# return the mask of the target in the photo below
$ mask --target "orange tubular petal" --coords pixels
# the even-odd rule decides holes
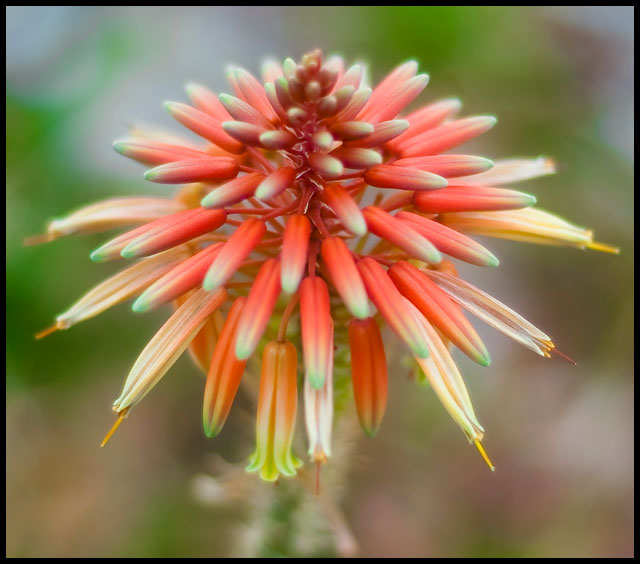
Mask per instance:
[[[142,140],[134,138],[115,142],[113,146],[117,152],[127,157],[147,165],[160,165],[172,162],[193,159],[204,158],[208,157],[207,153],[179,145],[169,144],[151,140]]]
[[[237,95],[240,98],[256,109],[268,119],[271,123],[276,123],[278,119],[268,100],[262,85],[254,76],[244,69],[240,68],[234,68],[231,72],[235,79],[232,84]]]
[[[63,217],[51,220],[47,226],[47,240],[51,241],[63,236],[78,234],[95,233],[121,227],[150,222],[184,210],[185,206],[180,202],[166,199],[143,197],[126,197],[124,198],[114,198],[95,203],[76,210]]]
[[[367,230],[367,225],[361,210],[358,205],[344,188],[339,184],[333,183],[326,186],[322,193],[322,197],[325,202],[334,212],[345,228],[355,235],[362,236],[366,234]]]
[[[290,187],[291,187],[296,177],[296,170],[290,167],[280,167],[275,171],[261,181],[255,192],[255,196],[261,200],[267,200],[276,197]]]
[[[269,120],[254,107],[240,99],[227,94],[220,94],[218,97],[228,112],[235,120],[252,124],[266,130],[273,129],[273,126]]]
[[[397,67],[386,76],[374,89],[368,102],[358,117],[361,119],[366,120],[368,116],[372,116],[379,111],[384,104],[388,102],[390,97],[409,80],[415,77],[419,65],[414,61],[408,61]]]
[[[308,453],[311,459],[317,463],[326,463],[331,454],[331,438],[333,422],[333,342],[331,341],[330,354],[327,365],[328,372],[320,389],[314,387],[309,377],[305,377],[303,390],[305,417],[305,421],[309,446]]]
[[[331,315],[328,290],[326,284],[321,278],[315,276],[305,278],[300,285],[300,311],[303,351],[306,377],[313,388],[318,389],[322,388],[329,369],[329,364],[333,354],[333,323]]]
[[[369,310],[367,293],[353,258],[349,249],[342,239],[335,237],[322,241],[321,254],[331,276],[334,285],[345,305],[355,317],[362,319],[369,317]]]
[[[445,188],[447,185],[447,180],[440,176],[426,171],[404,167],[400,167],[392,165],[377,165],[364,172],[364,179],[369,185],[381,188],[387,188],[416,191],[433,190]]]
[[[184,210],[155,220],[123,234],[109,241],[91,253],[91,260],[99,262],[116,259],[122,257],[121,252],[132,242],[144,239],[158,235],[162,236],[164,232],[169,232],[171,236],[175,234],[174,228],[184,228],[188,226],[182,224],[187,223],[195,217],[203,220],[210,225],[214,225],[218,222],[212,220],[219,219],[219,213],[225,214],[216,210],[215,214],[201,216],[202,207],[197,209]],[[201,224],[198,220],[197,225],[201,228]],[[220,224],[224,223],[225,216]]]
[[[423,91],[429,80],[428,74],[421,74],[411,78],[387,93],[383,98],[374,102],[377,106],[375,109],[371,102],[359,118],[368,120],[375,123],[393,119]],[[368,112],[368,107],[371,107],[371,112]]]
[[[253,124],[240,121],[226,121],[221,123],[224,131],[237,140],[245,144],[255,146],[261,144],[260,139],[261,135],[267,131],[264,128]]]
[[[132,309],[139,313],[148,311],[173,300],[192,289],[201,284],[209,267],[224,245],[223,243],[213,244],[182,262],[155,282],[134,302]]]
[[[367,257],[359,261],[357,265],[370,298],[396,335],[410,348],[418,358],[427,358],[429,354],[426,338],[423,328],[408,307],[405,299],[396,287],[383,267],[371,258]]]
[[[288,342],[271,342],[266,345],[263,355],[256,423],[256,448],[246,469],[251,472],[259,471],[262,479],[269,481],[276,481],[281,473],[286,476],[294,476],[302,462],[291,453],[291,448],[295,426],[297,406],[297,356],[295,346]]]
[[[263,264],[258,273],[247,298],[247,302],[240,319],[235,342],[235,355],[240,360],[245,360],[252,354],[263,334],[276,303],[281,290],[280,283],[280,265],[278,259],[270,259]]]
[[[231,117],[222,104],[215,93],[205,87],[195,83],[189,83],[185,88],[190,99],[197,108],[212,117],[219,122],[230,120]]]
[[[423,156],[396,160],[393,164],[396,166],[403,166],[426,171],[445,177],[459,177],[478,174],[490,169],[493,165],[491,160],[476,156],[462,155],[436,155],[434,156]]]
[[[428,277],[406,261],[398,261],[389,268],[389,276],[400,292],[410,300],[427,319],[431,322],[464,353],[477,363],[486,366],[490,364],[490,356],[482,341],[471,325],[464,316],[460,307],[452,301],[450,297]]]
[[[206,375],[208,371],[214,349],[224,321],[219,310],[216,310],[207,320],[203,326],[190,343],[188,349],[193,361],[202,371]],[[184,293],[173,302],[174,311],[178,309],[199,289],[194,289]]]
[[[226,300],[227,294],[224,288],[220,288],[216,293],[209,293],[201,289],[196,291],[179,307],[154,336],[144,349],[134,364],[126,380],[122,394],[114,403],[114,410],[120,412],[137,404],[159,381],[184,351],[209,318]]]
[[[354,92],[348,85],[335,93],[337,100],[337,108],[343,107],[343,109],[338,109],[338,113],[331,119],[331,123],[336,123],[340,121],[348,121],[353,120],[367,103],[372,92],[370,88],[366,87],[360,88]]]
[[[230,157],[211,157],[207,156],[203,158],[191,158],[174,162],[167,163],[150,170],[145,173],[145,179],[156,183],[173,184],[181,184],[197,182],[205,182],[225,180],[235,177],[239,170],[239,166],[236,160]]]
[[[335,87],[335,90],[338,90],[346,86],[350,86],[355,89],[359,88],[362,79],[363,71],[363,67],[359,64],[354,64],[340,77]]]
[[[259,142],[261,146],[267,149],[277,150],[288,149],[295,145],[298,141],[295,135],[286,130],[278,129],[280,130],[272,130],[262,133],[259,137]]]
[[[240,202],[250,197],[255,193],[256,189],[265,177],[262,173],[249,173],[230,181],[215,188],[201,201],[201,205],[206,208],[219,208],[229,206]]]
[[[182,103],[174,102],[166,102],[165,107],[172,116],[183,125],[195,133],[208,140],[225,150],[231,153],[240,154],[244,152],[244,145],[231,137],[223,130],[220,119],[213,117],[209,114]]]
[[[403,119],[399,119],[395,120],[386,121],[375,124],[374,132],[363,139],[349,143],[350,146],[365,147],[378,147],[402,134],[409,126],[409,122]]]
[[[490,251],[472,239],[455,230],[440,223],[416,214],[408,212],[398,212],[395,217],[400,220],[405,222],[433,243],[441,252],[467,262],[480,266],[498,266],[499,261]]]
[[[482,134],[494,126],[497,120],[492,116],[477,116],[449,122],[404,141],[397,147],[403,158],[432,155],[446,151]]]
[[[409,129],[404,133],[388,143],[388,147],[397,152],[399,146],[405,141],[418,135],[441,124],[448,118],[455,114],[461,108],[461,102],[457,99],[447,99],[430,104],[410,114],[404,118],[409,122]]]
[[[311,225],[306,216],[302,215],[292,215],[288,220],[284,231],[281,258],[281,282],[282,290],[288,294],[292,294],[297,290],[307,264],[307,257]]]
[[[206,374],[224,321],[219,309],[207,320],[202,328],[196,335],[189,346],[189,352],[196,365],[202,370],[203,374]]]
[[[331,156],[337,158],[343,163],[344,167],[352,169],[365,169],[382,163],[382,157],[380,153],[372,149],[357,147],[347,147],[342,147],[331,153]]]
[[[246,297],[239,297],[234,302],[228,314],[213,353],[205,387],[203,411],[203,423],[205,434],[209,437],[214,437],[220,432],[226,420],[246,365],[246,360],[237,360],[233,346],[235,339],[241,312],[246,302]]]
[[[85,294],[64,312],[56,316],[56,323],[51,330],[62,330],[95,316],[109,308],[128,299],[143,290],[188,257],[189,253],[185,248],[178,248],[144,259],[121,271],[100,283]],[[43,337],[49,333],[45,333],[35,338]]]
[[[442,258],[436,247],[426,238],[415,230],[410,224],[403,222],[385,211],[373,206],[367,206],[363,211],[369,230],[374,234],[403,250],[412,257],[431,263],[436,264],[440,262]]]
[[[361,320],[352,320],[349,325],[348,333],[351,356],[351,370],[354,395],[358,416],[362,427],[368,435],[372,436],[376,434],[385,412],[387,400],[387,367],[384,347],[378,326],[373,317]]]
[[[226,220],[226,213],[221,210],[209,210],[202,208],[196,208],[175,214],[170,217],[174,220],[167,224],[163,219],[152,223],[150,229],[130,242],[120,253],[123,258],[134,258],[151,255],[186,242],[194,238],[215,230],[224,224]]]
[[[210,291],[224,284],[233,274],[261,240],[266,231],[266,225],[262,220],[250,217],[245,220],[235,231],[214,260],[206,275],[203,285],[205,289]]]
[[[536,201],[535,196],[513,190],[475,186],[449,186],[445,190],[429,193],[415,193],[414,198],[415,208],[424,213],[441,213],[475,211],[494,211],[520,209],[534,205]]]

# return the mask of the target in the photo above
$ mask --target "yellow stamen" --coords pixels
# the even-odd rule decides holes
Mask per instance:
[[[65,328],[60,322],[56,322],[55,324],[40,331],[35,334],[35,340],[39,340],[51,334],[56,331],[63,329]]]
[[[474,442],[477,448],[484,460],[487,464],[492,472],[495,471],[495,467],[492,463],[487,454],[480,441],[478,440],[474,440]]]
[[[104,438],[100,446],[104,447],[114,433],[122,422],[127,416],[128,408],[125,409],[118,413],[118,418],[114,424]]]
[[[600,251],[618,255],[620,253],[620,249],[617,247],[593,241],[586,245],[587,248]]]

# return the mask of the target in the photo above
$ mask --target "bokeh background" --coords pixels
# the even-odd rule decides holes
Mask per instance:
[[[7,486],[7,553],[8,557],[302,555],[352,554],[371,557],[628,557],[633,555],[633,33],[633,7],[512,8],[342,7],[232,7],[186,8],[7,7]],[[396,354],[392,364],[389,411],[376,439],[361,438],[347,453],[340,506],[350,531],[337,549],[289,531],[258,542],[252,528],[263,510],[277,521],[279,490],[234,472],[228,464],[243,464],[253,448],[252,403],[242,397],[220,439],[206,440],[200,427],[202,377],[186,358],[181,359],[103,450],[97,446],[114,419],[109,407],[137,355],[165,317],[165,311],[138,317],[123,306],[37,343],[32,336],[85,291],[113,271],[113,265],[92,264],[87,256],[106,236],[71,238],[35,247],[22,247],[23,237],[41,232],[47,220],[88,202],[120,194],[158,193],[143,180],[140,167],[117,155],[110,145],[136,123],[175,127],[161,105],[164,100],[185,100],[182,85],[193,79],[225,92],[224,66],[232,62],[257,73],[265,55],[298,57],[315,46],[368,64],[374,82],[403,60],[414,57],[432,78],[420,101],[455,95],[463,100],[465,114],[490,113],[499,116],[498,126],[469,148],[488,157],[551,155],[559,163],[559,174],[518,186],[538,196],[540,206],[596,230],[597,239],[621,247],[620,256],[494,240],[484,242],[502,259],[499,269],[463,268],[466,278],[504,301],[551,335],[559,348],[579,363],[542,359],[484,326],[479,329],[493,356],[488,370],[458,357],[487,436],[485,444],[498,468],[491,474],[428,389],[416,387]],[[221,486],[220,475],[231,475],[232,486]]]

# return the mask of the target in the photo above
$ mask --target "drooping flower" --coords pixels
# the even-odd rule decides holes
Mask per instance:
[[[449,151],[488,131],[497,122],[493,116],[455,117],[462,104],[456,99],[439,100],[405,115],[403,110],[418,97],[429,81],[412,60],[399,66],[372,90],[366,83],[361,64],[346,69],[340,56],[325,59],[319,50],[304,55],[301,61],[266,62],[262,82],[240,67],[227,70],[233,94],[216,94],[199,84],[186,85],[191,104],[167,102],[164,107],[178,122],[204,139],[196,146],[172,137],[138,131],[113,146],[120,153],[150,167],[143,177],[154,183],[183,185],[172,198],[131,197],[114,199],[89,206],[49,223],[47,234],[30,242],[50,241],[65,235],[97,232],[132,226],[91,253],[93,261],[138,260],[90,291],[37,337],[67,328],[133,296],[133,310],[142,313],[172,302],[175,311],[138,357],[113,408],[120,417],[105,440],[187,348],[207,374],[202,420],[207,437],[219,434],[226,420],[250,356],[262,349],[262,367],[257,413],[257,446],[248,468],[270,481],[295,474],[301,462],[292,452],[298,397],[296,346],[287,339],[287,324],[299,305],[299,340],[304,361],[302,396],[311,459],[320,464],[330,457],[335,388],[342,383],[332,364],[349,347],[354,401],[362,427],[371,436],[380,428],[387,402],[387,366],[379,324],[385,324],[403,342],[449,414],[492,467],[481,444],[484,433],[450,349],[455,346],[483,367],[491,362],[486,347],[465,316],[464,309],[543,357],[549,357],[555,346],[549,337],[507,306],[459,277],[450,258],[481,266],[497,267],[499,258],[469,236],[475,235],[617,252],[615,248],[594,241],[592,232],[535,207],[536,197],[507,187],[513,183],[555,172],[547,158],[498,160]]]

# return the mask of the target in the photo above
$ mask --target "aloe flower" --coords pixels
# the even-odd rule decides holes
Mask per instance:
[[[295,474],[301,462],[292,452],[299,394],[302,400],[310,460],[320,464],[330,459],[335,386],[344,384],[334,366],[349,350],[354,404],[365,433],[375,435],[386,409],[388,373],[380,326],[387,325],[414,359],[448,413],[492,467],[481,444],[485,435],[451,351],[454,347],[482,366],[490,365],[490,354],[464,313],[470,313],[544,358],[555,350],[550,337],[495,298],[458,277],[452,258],[482,267],[497,267],[499,258],[469,235],[618,252],[593,240],[593,233],[535,207],[536,197],[507,187],[517,182],[553,173],[553,163],[545,158],[494,161],[456,151],[459,146],[491,129],[497,121],[493,116],[456,117],[461,105],[457,98],[437,101],[403,115],[429,82],[413,60],[402,64],[371,90],[360,64],[346,69],[340,57],[325,58],[315,50],[300,61],[265,62],[261,82],[244,69],[233,67],[227,73],[233,94],[216,94],[199,84],[186,85],[191,104],[167,101],[164,108],[180,123],[203,139],[195,145],[173,136],[138,131],[113,146],[118,152],[147,166],[146,179],[154,183],[182,185],[171,198],[163,187],[157,197],[118,198],[89,206],[49,223],[47,234],[33,242],[49,241],[65,235],[131,228],[102,245],[91,254],[92,261],[136,260],[82,297],[38,337],[79,323],[122,301],[135,297],[132,310],[143,313],[170,303],[175,310],[137,358],[113,407],[119,418],[105,440],[187,349],[206,374],[203,419],[205,434],[212,438],[222,430],[251,355],[262,354],[256,430],[257,445],[248,468],[270,481]],[[298,384],[298,357],[303,358],[302,382]]]

